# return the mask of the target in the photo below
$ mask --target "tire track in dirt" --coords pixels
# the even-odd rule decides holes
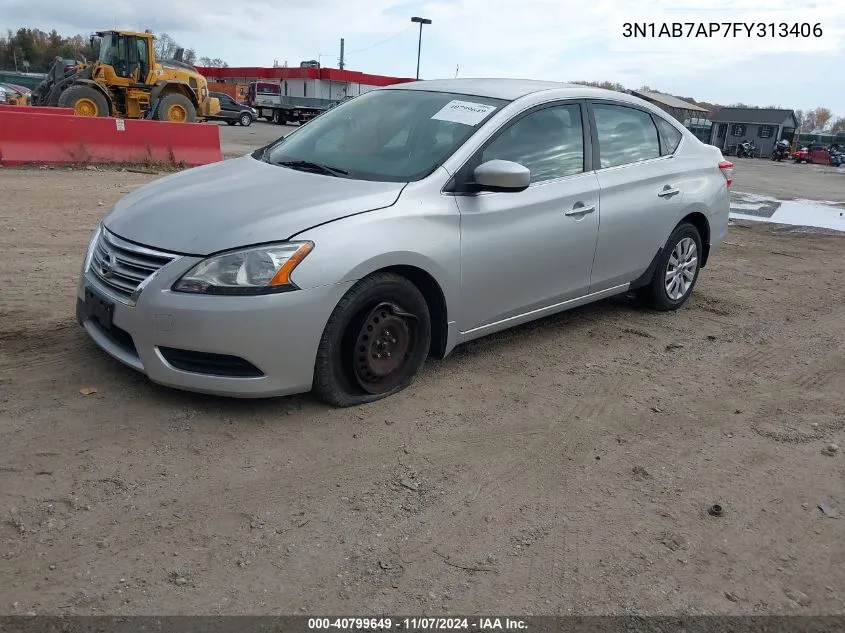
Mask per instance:
[[[526,490],[532,490],[546,496],[546,492],[536,486],[536,480],[548,478],[548,468],[556,463],[552,458],[561,448],[559,440],[565,439],[564,450],[567,455],[578,456],[588,453],[598,430],[596,423],[600,418],[613,416],[617,407],[613,397],[630,382],[627,377],[605,376],[594,386],[589,394],[575,402],[565,413],[557,416],[530,442],[522,448],[500,446],[506,460],[492,469],[471,469],[467,480],[455,482],[454,489],[464,492],[454,495],[444,504],[439,504],[438,509],[443,517],[457,512],[458,520],[450,525],[443,525],[436,539],[428,541],[425,534],[410,535],[399,547],[401,559],[407,563],[429,557],[432,550],[440,551],[466,530],[467,524],[479,521],[478,509],[487,498],[489,491],[495,487],[497,493],[492,500],[502,509],[515,502],[527,500]],[[489,462],[489,455],[475,462]],[[526,486],[529,480],[535,480],[533,486]]]

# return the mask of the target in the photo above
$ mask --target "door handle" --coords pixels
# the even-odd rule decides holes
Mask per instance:
[[[680,193],[680,190],[676,188],[672,188],[668,186],[664,187],[666,188],[657,193],[658,197],[669,197]]]
[[[575,216],[583,216],[587,214],[591,213],[595,211],[595,206],[581,206],[579,207],[575,207],[570,210],[565,212],[565,215],[570,217]]]

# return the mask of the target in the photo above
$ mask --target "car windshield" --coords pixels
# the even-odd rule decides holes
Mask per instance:
[[[369,92],[332,108],[255,156],[272,164],[305,169],[331,175],[363,180],[401,182],[418,181],[434,171],[492,115],[509,102],[504,100],[449,93],[418,90],[387,89]]]

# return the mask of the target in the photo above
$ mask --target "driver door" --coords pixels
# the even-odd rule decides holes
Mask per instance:
[[[461,253],[462,277],[460,331],[466,333],[488,327],[493,330],[498,323],[588,294],[599,229],[599,187],[595,172],[585,172],[585,149],[590,150],[585,104],[571,101],[541,106],[520,115],[492,138],[468,164],[469,174],[475,166],[493,159],[503,159],[519,163],[531,170],[531,185],[522,192],[488,192],[456,196],[461,218]]]

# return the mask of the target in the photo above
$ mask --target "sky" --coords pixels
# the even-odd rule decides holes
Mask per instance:
[[[199,56],[220,57],[233,66],[271,66],[275,60],[295,67],[302,60],[318,59],[324,66],[337,67],[341,37],[346,41],[346,68],[375,74],[415,77],[419,27],[409,21],[412,16],[428,17],[433,23],[423,27],[420,78],[456,77],[519,77],[560,81],[587,80],[618,82],[631,89],[645,85],[669,93],[722,104],[743,103],[804,109],[824,106],[845,117],[845,3],[840,0],[635,0],[426,0],[411,2],[396,0],[116,0],[104,4],[101,0],[0,0],[0,30],[26,26],[69,35],[114,27],[167,32],[186,48],[194,48]],[[685,33],[679,38],[624,38],[626,22],[663,24],[680,22]],[[779,33],[782,23],[803,25],[804,36],[759,37],[760,22]],[[701,23],[720,23],[713,37],[690,37],[687,31]],[[726,37],[723,23],[753,23],[755,36],[748,37],[730,27]]]

